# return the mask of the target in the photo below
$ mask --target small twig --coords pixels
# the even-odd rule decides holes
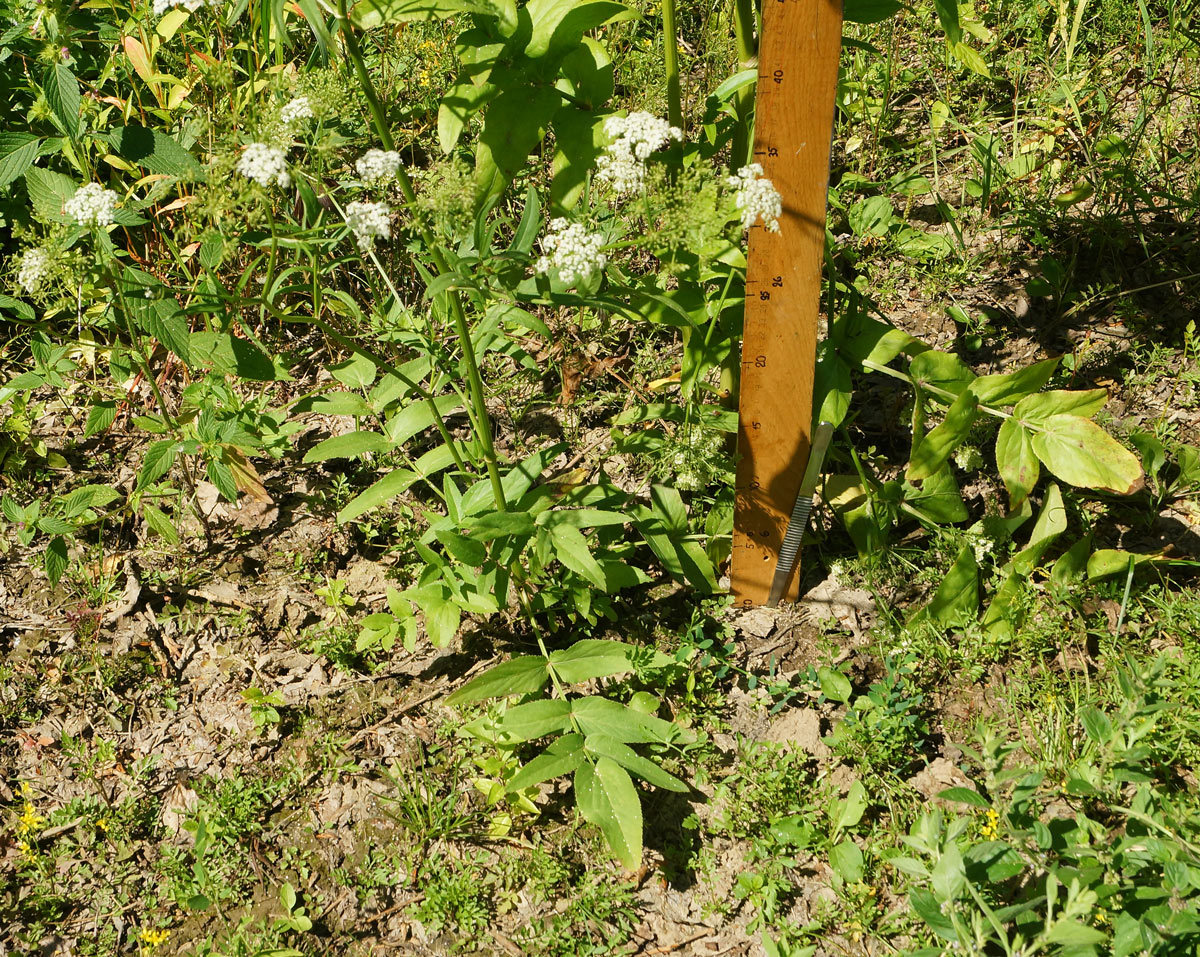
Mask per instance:
[[[131,558],[127,557],[123,564],[123,569],[126,576],[126,585],[122,598],[122,602],[105,616],[104,625],[113,625],[130,613],[136,606],[141,594],[142,587],[137,575],[135,567]]]
[[[698,940],[712,935],[712,929],[706,929],[691,936],[681,940],[673,944],[661,946],[644,952],[643,957],[651,957],[651,955],[667,954],[679,949]]]

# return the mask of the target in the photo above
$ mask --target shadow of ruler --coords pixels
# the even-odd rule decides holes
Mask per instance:
[[[754,155],[782,196],[783,210],[777,233],[756,224],[750,231],[740,385],[739,427],[731,581],[737,603],[746,608],[766,603],[788,522],[809,454],[831,140],[842,29],[841,0],[763,0],[764,20],[759,52]],[[784,592],[785,599],[797,597],[799,560]]]

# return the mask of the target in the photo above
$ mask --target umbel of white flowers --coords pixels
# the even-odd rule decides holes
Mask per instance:
[[[82,226],[105,226],[113,223],[118,195],[95,182],[81,185],[71,198],[64,203],[62,209],[63,214],[75,223]]]
[[[616,192],[623,194],[639,191],[645,182],[647,160],[651,154],[669,143],[672,139],[678,141],[682,140],[682,131],[647,112],[633,112],[626,117],[614,116],[605,119],[604,131],[611,141],[597,161],[598,177],[611,185]]]
[[[389,239],[391,235],[389,207],[385,203],[353,201],[347,204],[345,214],[347,223],[356,238],[359,249],[366,254],[372,248],[376,239]]]
[[[290,126],[298,123],[303,120],[312,119],[314,114],[309,98],[305,96],[298,96],[289,101],[281,110],[280,119],[284,124]]]
[[[286,154],[283,148],[262,143],[252,143],[247,145],[238,160],[237,169],[240,174],[266,187],[275,182],[286,188],[291,184],[291,178],[286,167]]]
[[[25,251],[22,257],[17,278],[18,283],[29,293],[35,292],[48,271],[51,263],[51,255],[43,248],[30,248]]]
[[[193,12],[204,6],[216,6],[221,0],[153,0],[152,11],[154,16],[160,17],[170,9],[181,6],[187,10]]]
[[[390,181],[395,178],[401,164],[399,152],[370,149],[356,161],[355,168],[359,177],[365,185],[377,185]]]
[[[780,194],[769,179],[762,178],[763,170],[760,164],[754,163],[740,169],[736,175],[727,178],[728,185],[736,189],[735,204],[740,213],[742,226],[748,229],[760,220],[768,231],[779,232],[778,218],[782,215],[782,202]]]
[[[561,217],[550,221],[547,233],[540,242],[544,254],[535,265],[535,272],[546,274],[552,269],[556,270],[561,281],[569,287],[591,276],[593,272],[603,271],[608,259],[602,251],[603,239],[599,234],[589,233],[582,224],[572,223]]]

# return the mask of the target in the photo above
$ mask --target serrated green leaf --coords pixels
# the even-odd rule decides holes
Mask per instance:
[[[303,461],[307,463],[323,461],[336,458],[352,458],[371,453],[378,453],[390,450],[394,445],[388,438],[378,433],[369,431],[356,431],[331,437],[317,444],[305,454]]]
[[[82,102],[77,79],[68,67],[59,61],[48,67],[43,78],[43,88],[47,103],[63,129],[72,140],[77,140],[80,134],[80,111]]]
[[[968,804],[985,810],[991,808],[991,802],[974,790],[969,788],[961,787],[952,787],[945,789],[938,793],[938,798],[942,800]]]
[[[36,159],[41,141],[39,137],[27,133],[5,132],[0,134],[0,187],[5,187],[23,175],[32,165]]]
[[[64,203],[73,196],[78,188],[78,184],[70,177],[35,166],[31,166],[24,173],[27,192],[36,214],[41,220],[52,223],[68,224],[72,221],[62,212]]]
[[[554,555],[563,565],[585,578],[602,591],[606,590],[607,584],[603,569],[592,555],[586,539],[578,529],[566,524],[560,524],[549,529]]]
[[[633,774],[658,787],[678,792],[688,792],[688,786],[664,770],[652,761],[639,755],[625,744],[605,734],[589,734],[584,741],[584,749],[594,757],[608,757]]]
[[[167,473],[173,464],[180,447],[179,443],[173,439],[165,439],[153,443],[146,451],[138,478],[136,489],[139,490],[155,482]]]
[[[637,650],[634,646],[624,642],[602,639],[583,639],[573,644],[569,649],[552,652],[549,656],[550,665],[560,680],[567,684],[573,684],[596,678],[625,674],[633,671],[632,656]]]
[[[600,757],[595,764],[586,761],[576,770],[574,780],[576,803],[585,820],[600,828],[613,854],[627,870],[634,871],[640,867],[642,854],[642,813],[639,795],[628,773],[610,758]]]
[[[584,739],[582,735],[568,734],[557,739],[540,754],[531,759],[506,783],[506,789],[509,793],[520,791],[556,777],[575,772],[585,760],[583,745]]]
[[[546,659],[540,656],[519,656],[495,666],[471,681],[446,699],[447,704],[455,705],[480,701],[493,698],[530,694],[541,690],[549,679]]]
[[[120,494],[114,489],[108,486],[100,485],[86,485],[72,491],[64,501],[64,513],[69,518],[74,518],[83,514],[87,509],[102,507],[109,504],[119,498]]]
[[[171,544],[179,544],[180,537],[170,518],[161,510],[152,504],[142,502],[141,513],[149,528],[155,532]]]
[[[586,734],[603,734],[624,743],[665,743],[678,736],[678,729],[671,723],[650,715],[643,714],[614,701],[596,696],[592,696],[574,700],[571,704],[571,711],[581,731]]]
[[[130,163],[140,166],[152,173],[162,174],[189,181],[204,179],[204,169],[199,160],[173,138],[167,134],[138,125],[132,125],[113,130],[108,135],[108,140],[114,152]]]
[[[44,566],[52,586],[57,586],[68,565],[68,555],[66,541],[62,536],[57,536],[50,541],[44,554]]]
[[[570,726],[571,706],[569,702],[557,698],[529,702],[509,708],[493,726],[505,743],[517,743],[537,739],[553,733],[567,731]]]

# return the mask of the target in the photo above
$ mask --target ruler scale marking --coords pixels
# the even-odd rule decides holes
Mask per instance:
[[[755,225],[749,241],[740,390],[740,412],[731,581],[736,601],[745,608],[766,603],[809,453],[830,149],[842,24],[840,0],[766,0],[759,58],[754,157],[782,195],[783,210],[777,234]],[[795,598],[800,573],[797,561],[783,594]]]

